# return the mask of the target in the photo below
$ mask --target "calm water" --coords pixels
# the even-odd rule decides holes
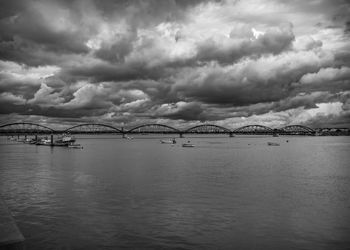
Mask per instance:
[[[160,144],[158,138],[126,140],[117,138],[86,137],[77,140],[85,149],[54,148],[23,144],[0,139],[0,195],[6,201],[26,239],[27,249],[114,249],[119,248],[142,249],[316,249],[350,249],[350,137],[252,137],[190,138],[198,147],[192,148]],[[280,147],[267,146],[267,141],[282,142]]]

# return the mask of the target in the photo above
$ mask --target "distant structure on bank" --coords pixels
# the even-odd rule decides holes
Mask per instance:
[[[174,127],[162,124],[144,124],[128,129],[115,127],[110,125],[98,123],[86,123],[77,125],[64,129],[59,130],[40,124],[25,122],[17,122],[0,125],[0,135],[24,135],[47,134],[60,134],[64,133],[77,134],[119,134],[123,135],[130,134],[177,134],[181,137],[186,134],[227,134],[231,136],[238,135],[298,135],[321,136],[329,136],[350,135],[350,128],[312,128],[301,125],[291,125],[280,128],[272,128],[261,125],[249,125],[237,128],[232,130],[215,124],[204,124],[198,125],[185,129],[178,129]]]

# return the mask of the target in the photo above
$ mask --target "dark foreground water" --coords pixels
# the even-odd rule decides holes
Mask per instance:
[[[198,147],[192,148],[160,144],[157,138],[127,140],[123,139],[93,138],[86,137],[78,140],[85,149],[73,149],[30,145],[7,141],[5,137],[0,139],[0,194],[12,211],[18,224],[26,239],[27,249],[116,249],[120,248],[139,249],[323,249],[350,249],[350,137],[252,137],[190,138]],[[281,141],[280,147],[267,146],[267,141]]]

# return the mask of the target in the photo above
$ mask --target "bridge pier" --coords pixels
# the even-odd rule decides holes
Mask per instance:
[[[123,139],[127,138],[126,132],[124,132],[124,127],[121,127],[122,137]]]
[[[229,137],[234,137],[234,135],[231,131],[229,134]]]
[[[50,143],[52,147],[53,144],[53,134],[51,134],[50,139]]]
[[[38,135],[35,135],[35,142],[39,141],[38,140]]]
[[[179,136],[180,138],[184,138],[184,137],[183,133],[180,133]]]

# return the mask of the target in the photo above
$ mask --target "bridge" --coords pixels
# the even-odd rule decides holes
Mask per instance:
[[[143,124],[129,129],[119,128],[107,124],[97,123],[86,123],[77,125],[64,129],[55,129],[45,125],[38,124],[27,122],[18,122],[14,123],[11,123],[0,125],[0,135],[30,135],[53,134],[61,134],[65,133],[74,134],[118,134],[125,136],[128,134],[174,134],[182,136],[186,134],[226,134],[230,136],[239,135],[272,135],[276,134],[283,135],[307,135],[311,136],[315,135],[317,131],[309,127],[301,125],[291,125],[280,128],[272,128],[257,124],[244,126],[234,129],[225,128],[225,127],[213,124],[203,124],[184,129],[179,129],[168,125],[155,123],[149,124]]]

